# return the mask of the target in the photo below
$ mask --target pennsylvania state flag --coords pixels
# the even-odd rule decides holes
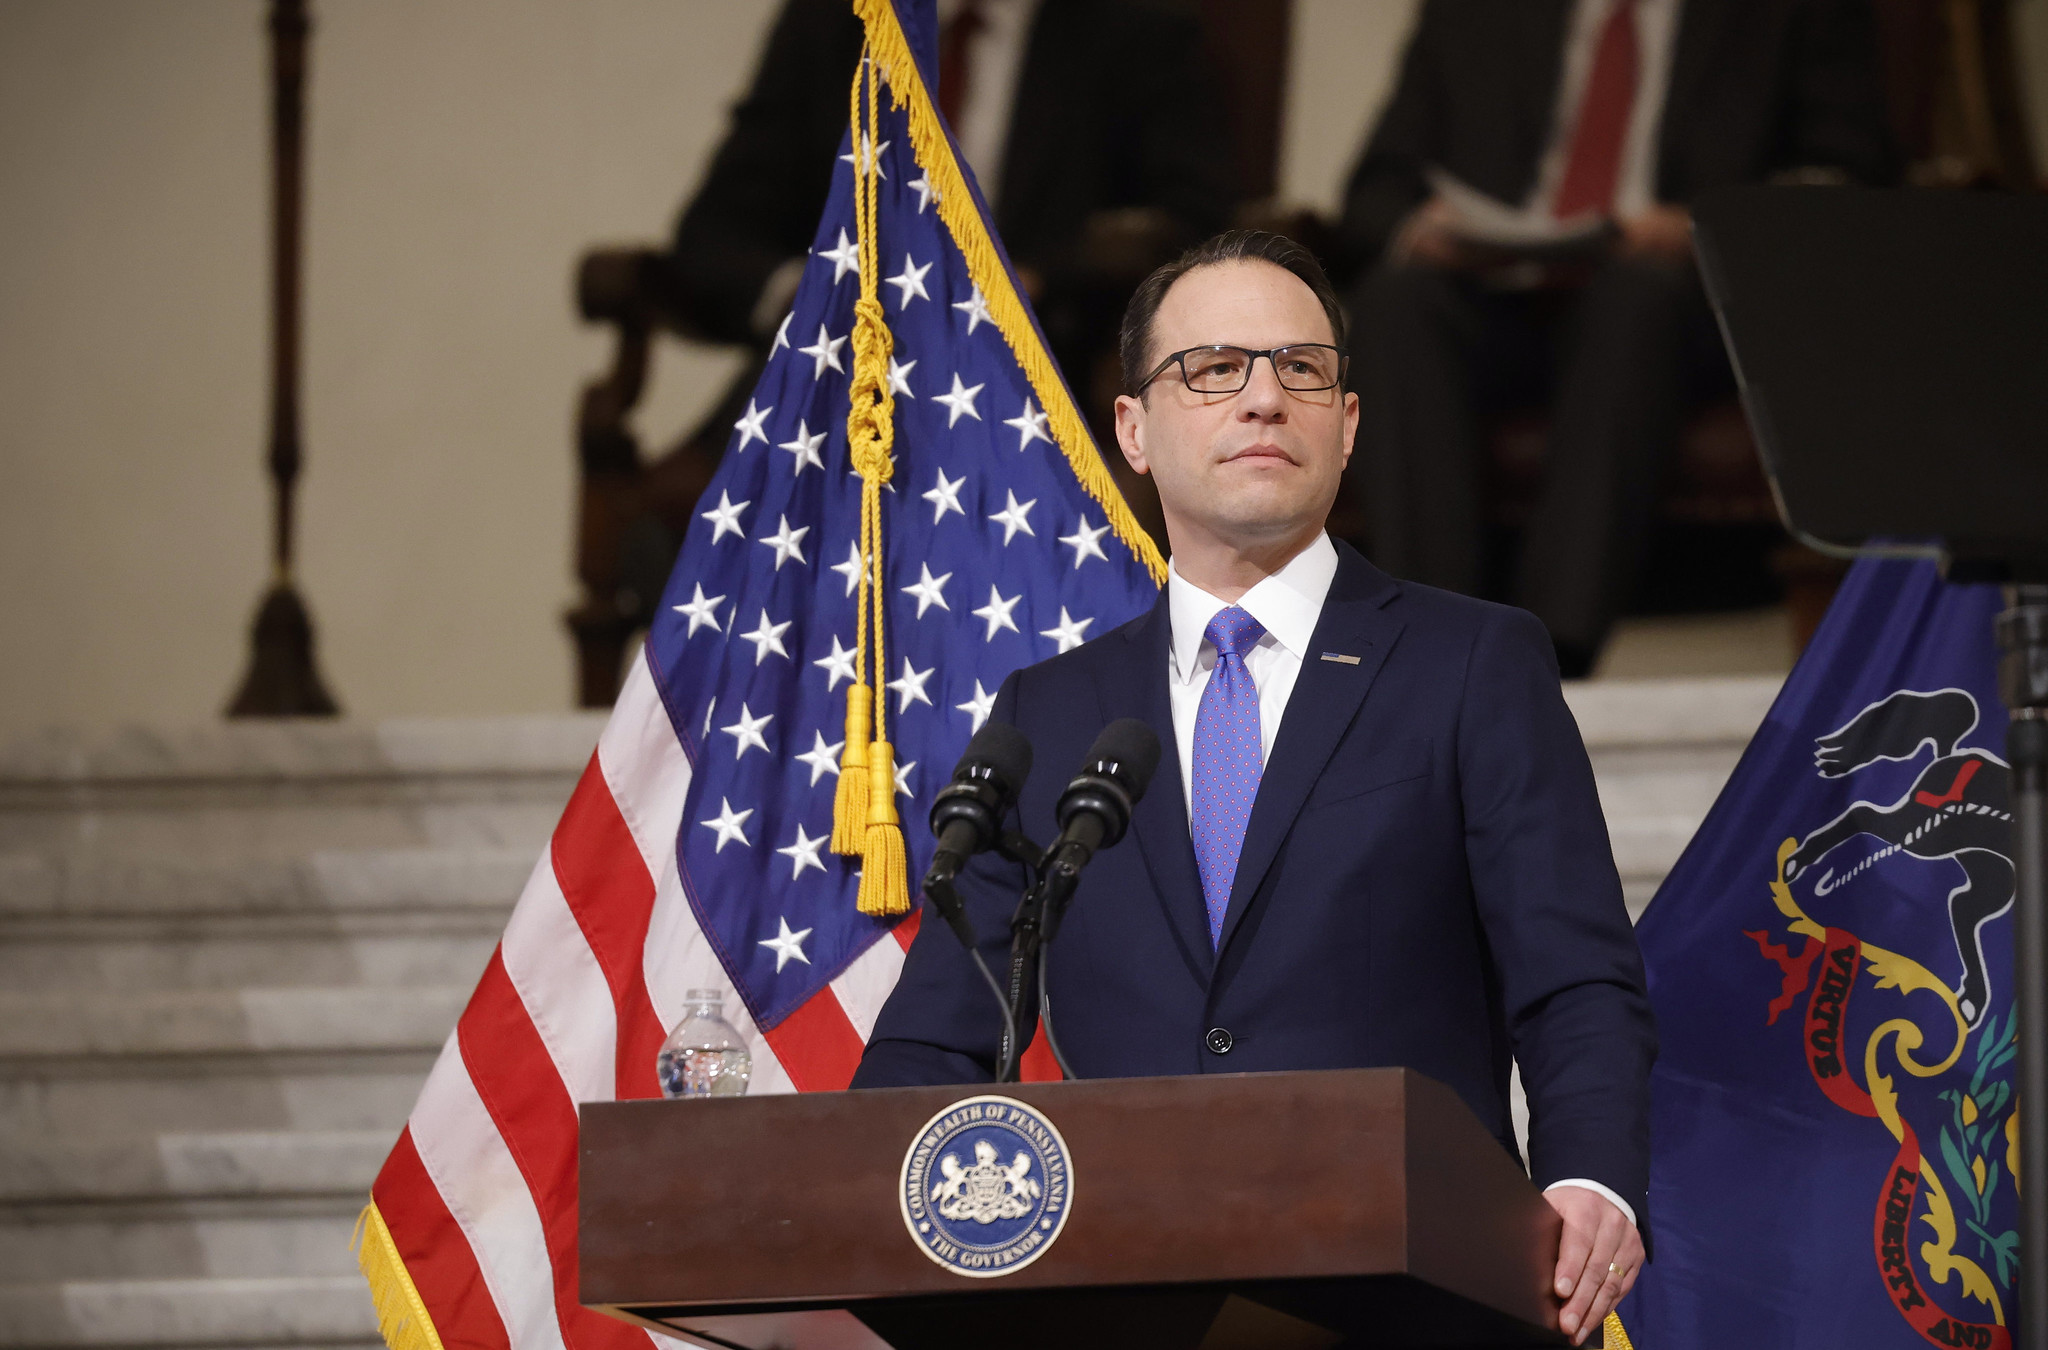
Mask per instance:
[[[1619,1313],[1641,1350],[2010,1346],[2018,1252],[2011,829],[1992,628],[1997,588],[1945,586],[1929,564],[1859,562],[1713,809],[1638,926],[1663,1047],[1654,1073],[1651,1211],[1657,1253]]]

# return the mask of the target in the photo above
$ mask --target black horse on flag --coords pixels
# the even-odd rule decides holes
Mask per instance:
[[[1950,688],[1931,692],[1901,690],[1865,708],[1846,725],[1816,741],[1815,761],[1822,778],[1841,778],[1883,760],[1908,760],[1930,744],[1936,756],[1901,799],[1887,807],[1860,801],[1804,839],[1785,867],[1788,882],[1821,864],[1830,852],[1858,835],[1871,835],[1888,845],[1837,874],[1832,868],[1815,877],[1815,895],[1825,895],[1899,851],[1921,859],[1952,859],[1963,869],[1963,882],[1949,893],[1949,914],[1964,976],[1957,991],[1960,1008],[1973,1029],[1982,1019],[1991,995],[1981,936],[1983,925],[2009,911],[2015,894],[2008,765],[1987,751],[1962,745],[1981,719],[1976,699],[1963,689]]]

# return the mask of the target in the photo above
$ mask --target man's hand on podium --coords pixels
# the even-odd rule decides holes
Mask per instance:
[[[1559,1320],[1564,1331],[1579,1345],[1629,1291],[1645,1258],[1644,1247],[1636,1228],[1614,1204],[1593,1191],[1577,1186],[1558,1186],[1543,1195],[1564,1221],[1555,1281],[1557,1295],[1567,1300]]]

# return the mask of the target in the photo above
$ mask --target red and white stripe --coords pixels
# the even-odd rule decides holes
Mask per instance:
[[[645,1333],[579,1307],[576,1296],[576,1103],[657,1095],[655,1059],[666,1028],[681,1019],[686,990],[731,983],[689,906],[676,871],[675,847],[691,770],[642,654],[471,1001],[443,1050],[372,1194],[445,1345],[503,1346],[513,1350],[589,1350],[636,1345]],[[753,1055],[752,1093],[844,1089],[899,971],[917,923],[914,915],[776,1027],[763,1033],[740,1007],[731,1012]]]

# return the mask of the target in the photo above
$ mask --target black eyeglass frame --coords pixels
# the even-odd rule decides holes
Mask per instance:
[[[1180,366],[1184,386],[1192,392],[1206,394],[1235,394],[1247,387],[1258,357],[1266,357],[1283,389],[1297,393],[1320,392],[1342,386],[1348,372],[1348,352],[1332,344],[1320,343],[1292,343],[1276,349],[1254,350],[1227,344],[1204,344],[1169,354],[1137,387],[1133,394],[1141,394],[1171,366]],[[1190,383],[1185,363],[1187,355],[1207,351],[1228,351],[1242,353],[1248,358],[1244,370],[1244,381],[1233,389],[1199,390]],[[1336,377],[1331,383],[1309,387],[1289,385],[1280,374],[1275,358],[1276,354],[1306,348],[1326,350],[1336,354],[1338,361]]]

